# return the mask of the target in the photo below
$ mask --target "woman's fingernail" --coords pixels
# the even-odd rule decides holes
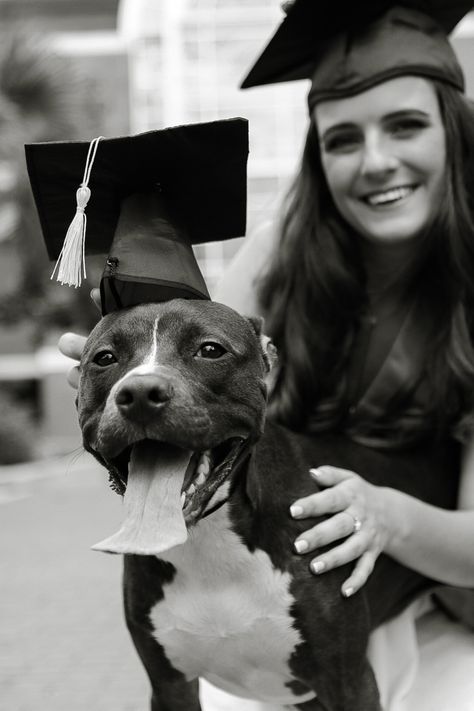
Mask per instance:
[[[316,574],[319,574],[323,572],[325,568],[325,563],[321,561],[314,561],[311,563],[311,567],[312,571]]]
[[[353,595],[355,591],[353,587],[349,587],[342,590],[342,594],[347,598]]]
[[[295,541],[294,546],[296,550],[298,553],[302,553],[309,549],[309,545],[307,541],[303,539],[298,539],[300,540]]]
[[[320,470],[316,468],[313,468],[309,470],[310,474],[315,478],[318,478],[320,475]]]
[[[290,512],[292,516],[296,518],[300,516],[304,513],[303,508],[299,505],[292,505],[290,508]]]

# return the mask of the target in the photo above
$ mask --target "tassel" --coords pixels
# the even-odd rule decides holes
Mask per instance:
[[[88,152],[83,180],[76,193],[77,206],[75,215],[67,231],[63,246],[51,276],[52,280],[57,270],[57,281],[78,288],[82,283],[82,278],[86,279],[85,250],[85,241],[87,221],[85,210],[90,198],[91,194],[88,184],[99,141],[104,137],[100,136],[92,140]]]
[[[87,220],[85,212],[85,208],[89,200],[91,192],[87,186],[81,186],[76,193],[77,204],[76,213],[68,229],[61,252],[59,256],[50,279],[53,279],[57,269],[57,280],[63,284],[76,287],[80,286],[82,282],[82,274],[86,279],[85,254],[85,239]]]

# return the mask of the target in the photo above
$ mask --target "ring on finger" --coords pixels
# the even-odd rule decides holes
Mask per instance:
[[[352,534],[358,533],[361,530],[362,526],[362,521],[357,515],[353,514],[348,511],[345,512],[353,519],[353,527]]]

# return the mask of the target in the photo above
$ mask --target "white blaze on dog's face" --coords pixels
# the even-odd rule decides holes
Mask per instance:
[[[257,440],[263,428],[266,400],[264,378],[267,368],[258,336],[249,321],[226,307],[210,302],[192,302],[177,300],[163,304],[148,304],[112,314],[102,321],[89,338],[81,365],[82,372],[78,401],[79,417],[86,447],[113,469],[123,471],[121,478],[128,483],[125,495],[126,519],[119,533],[94,547],[103,550],[120,553],[157,554],[186,540],[186,522],[197,520],[210,502],[219,499],[217,491],[228,474],[219,461],[229,457],[236,442]],[[200,466],[203,453],[212,450],[213,468],[208,477]]]
[[[128,377],[132,374],[145,374],[154,372],[158,363],[158,331],[159,317],[156,317],[151,335],[151,344],[149,353],[146,355],[143,363],[130,371],[123,377]]]

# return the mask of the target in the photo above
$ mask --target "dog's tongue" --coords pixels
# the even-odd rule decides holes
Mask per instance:
[[[152,441],[144,441],[133,446],[130,460],[127,486],[124,497],[125,519],[119,531],[110,537],[94,545],[92,549],[112,553],[147,555],[156,555],[186,541],[187,531],[182,511],[181,500],[181,492],[186,471],[193,453]]]

